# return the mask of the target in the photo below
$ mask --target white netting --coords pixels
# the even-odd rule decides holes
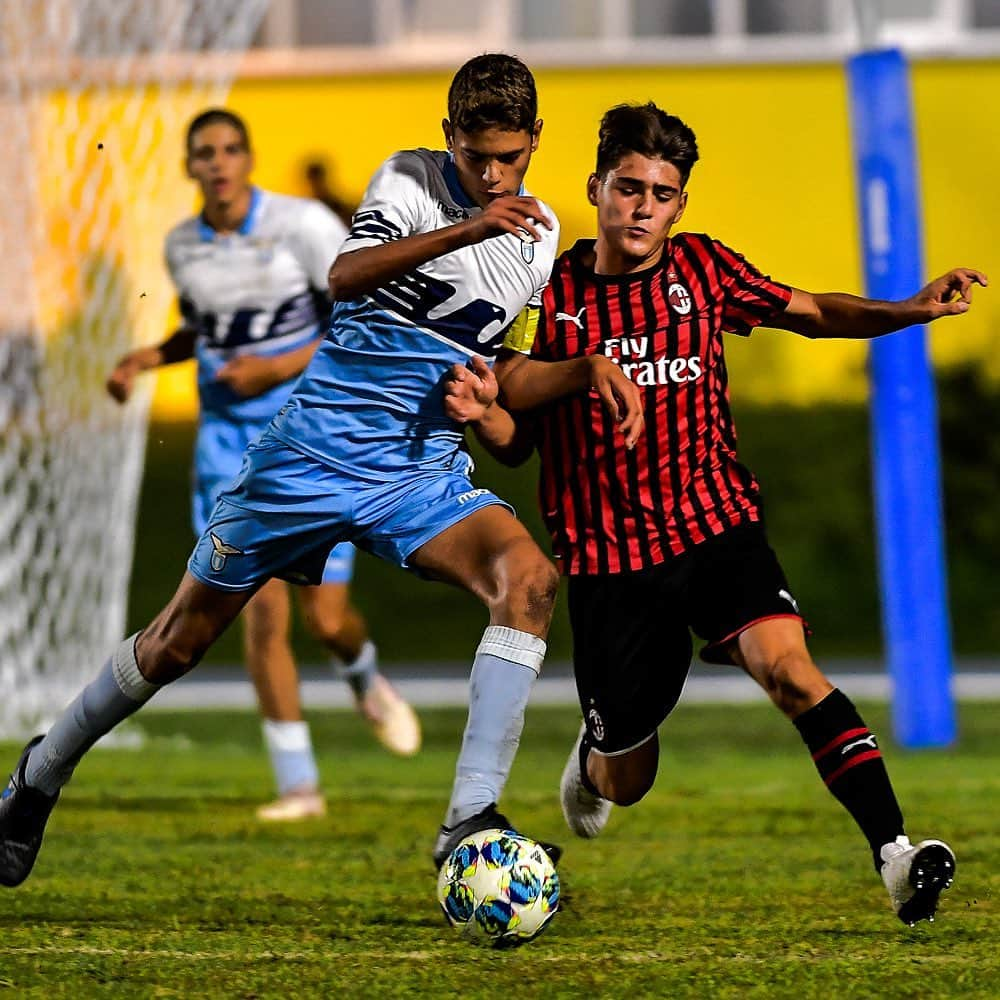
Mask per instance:
[[[171,292],[162,265],[162,240],[169,227],[191,209],[191,193],[180,173],[185,125],[198,110],[223,101],[241,54],[257,28],[269,0],[0,0],[0,265],[0,737],[18,737],[65,704],[123,633],[147,407],[144,397],[121,409],[104,394],[103,382],[115,360],[131,346],[164,337]]]

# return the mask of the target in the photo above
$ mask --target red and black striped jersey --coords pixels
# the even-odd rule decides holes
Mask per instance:
[[[554,362],[600,352],[613,360],[644,392],[645,428],[635,448],[630,452],[596,392],[567,397],[547,406],[537,422],[541,471],[540,494],[542,512],[564,573],[597,574],[635,571],[657,564],[735,526],[761,520],[758,482],[737,459],[735,430],[729,404],[722,332],[748,335],[754,327],[783,312],[791,297],[790,287],[771,281],[730,248],[702,234],[679,234],[668,241],[659,265],[627,276],[595,274],[592,265],[594,240],[580,241],[557,260],[544,299],[531,357]]]

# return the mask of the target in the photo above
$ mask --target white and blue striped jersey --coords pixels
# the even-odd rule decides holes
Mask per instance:
[[[451,365],[479,355],[492,362],[503,343],[505,331],[527,304],[539,304],[553,264],[560,231],[553,211],[543,206],[553,230],[540,227],[539,243],[523,243],[516,235],[506,234],[444,254],[359,299],[334,303],[330,330],[291,397],[271,425],[270,432],[294,448],[326,464],[366,479],[387,480],[399,472],[450,469],[463,440],[463,428],[446,417],[443,404],[443,379]],[[446,227],[481,212],[463,192],[449,153],[419,149],[395,153],[373,176],[342,249],[343,253]]]
[[[219,235],[199,215],[188,219],[171,230],[166,239],[165,256],[171,278],[176,288],[185,324],[195,330],[199,394],[203,417],[215,417],[237,421],[267,421],[276,413],[291,391],[292,379],[254,398],[241,398],[216,379],[216,373],[228,360],[243,354],[274,355],[298,348],[324,332],[329,309],[327,294],[328,271],[346,235],[346,228],[328,208],[318,201],[280,195],[253,188],[249,213],[236,233]]]

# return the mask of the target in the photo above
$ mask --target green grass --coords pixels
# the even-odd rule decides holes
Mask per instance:
[[[396,761],[376,750],[354,715],[330,712],[311,716],[332,812],[327,820],[265,828],[251,818],[269,783],[256,717],[248,713],[146,713],[138,719],[149,740],[145,751],[96,750],[86,759],[55,812],[36,872],[23,887],[0,895],[0,996],[33,997],[490,997],[880,998],[995,997],[998,993],[1000,754],[995,738],[996,704],[962,705],[962,742],[954,751],[914,754],[886,751],[913,835],[946,837],[957,846],[960,873],[935,925],[909,930],[895,919],[856,829],[820,783],[793,730],[768,707],[680,707],[663,730],[666,748],[657,787],[640,806],[615,814],[605,836],[593,842],[567,841],[554,789],[577,724],[572,710],[532,709],[504,806],[533,836],[559,839],[568,849],[561,865],[566,907],[543,938],[512,953],[471,948],[444,925],[436,909],[428,849],[449,788],[463,712],[425,711],[426,748],[415,760]],[[886,730],[884,706],[865,708],[873,727]]]

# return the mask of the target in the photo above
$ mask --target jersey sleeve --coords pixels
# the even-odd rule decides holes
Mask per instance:
[[[383,244],[428,230],[430,200],[427,163],[414,151],[404,151],[395,154],[385,161],[372,178],[352,221],[352,226],[342,248],[345,253],[361,248]]]
[[[294,251],[307,275],[312,289],[327,294],[329,270],[347,236],[347,230],[341,221],[328,207],[317,201],[310,201],[306,203],[294,235]]]
[[[749,335],[755,327],[764,324],[785,311],[793,293],[789,286],[775,281],[758,270],[741,255],[720,242],[712,240],[713,256],[718,267],[720,283],[724,293],[722,325],[725,331],[745,336]]]

